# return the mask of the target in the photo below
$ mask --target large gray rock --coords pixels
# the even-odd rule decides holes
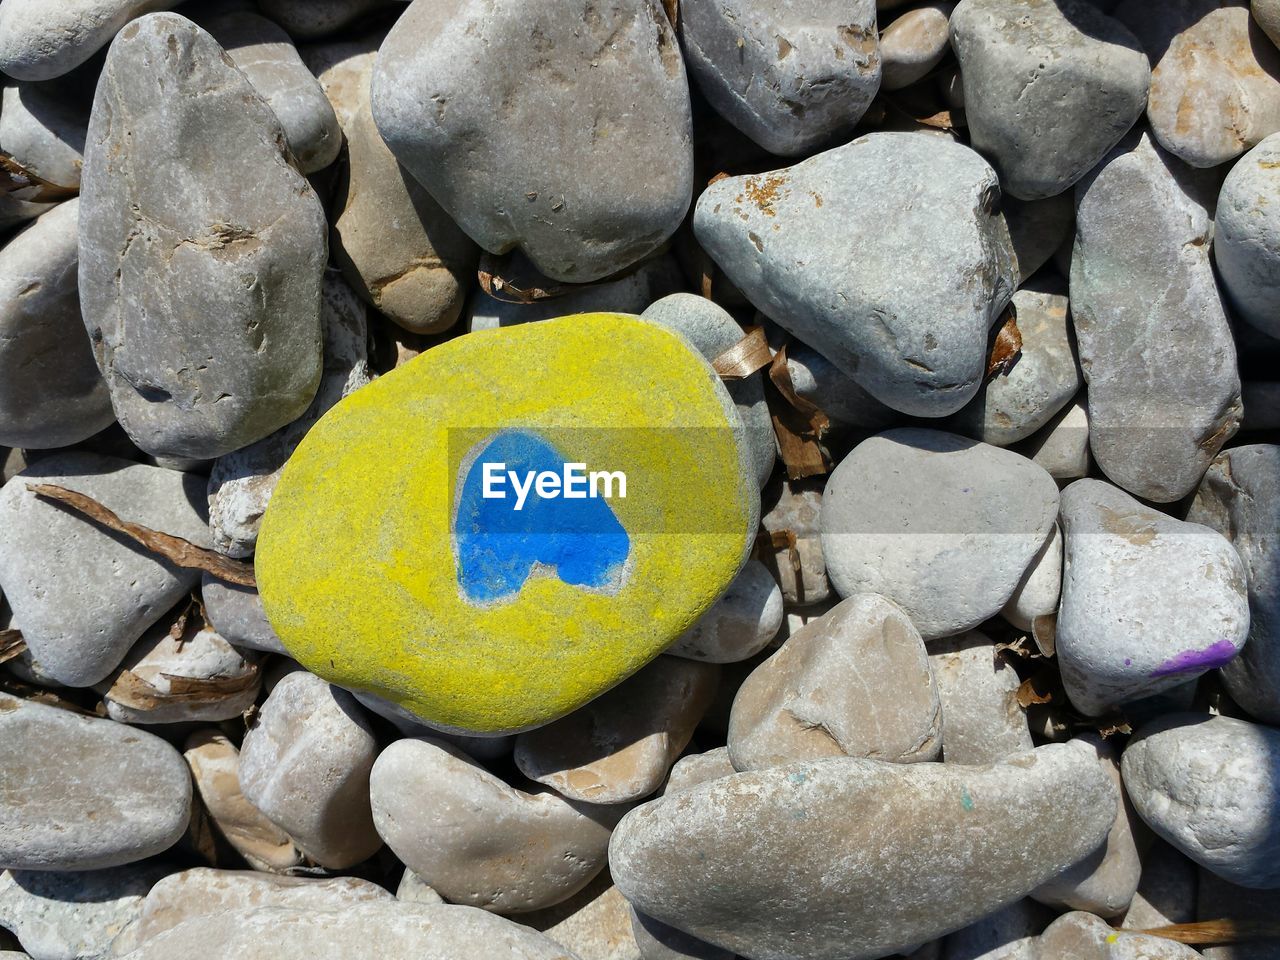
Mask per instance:
[[[779,651],[755,669],[739,689],[733,703],[728,734],[728,750],[733,766],[742,772],[796,761],[843,756],[866,757],[903,764],[937,759],[942,749],[942,712],[938,691],[922,639],[903,611],[879,595],[863,593],[847,599],[794,634]]]
[[[950,18],[951,41],[960,63],[964,87],[965,114],[973,147],[988,157],[999,172],[1002,186],[1015,197],[1031,200],[1062,193],[1089,171],[1125,135],[1141,115],[1146,104],[1150,67],[1138,40],[1126,27],[1085,0],[961,0]]]
[[[808,153],[838,132],[854,127],[880,87],[881,73],[874,0],[823,0],[803,5],[784,0],[714,2],[710,0],[688,0],[680,10],[682,48],[691,73],[709,103],[734,126],[771,153],[789,156]]]
[[[183,835],[189,819],[191,795],[190,777],[180,755],[162,739],[112,721],[92,718],[0,693],[0,770],[4,770],[4,802],[0,804],[0,868],[27,870],[88,870],[128,864],[164,851]]]
[[[39,0],[5,0],[0,5],[0,72],[19,80],[45,80],[65,74],[85,61],[109,42],[121,28],[136,17],[151,11],[165,9],[175,5],[176,0],[65,0],[52,4]]]
[[[1117,803],[1115,789],[1087,748],[1070,744],[1043,747],[1002,764],[973,768],[930,763],[905,765],[842,757],[795,763],[720,779],[645,804],[623,818],[611,841],[610,866],[619,889],[638,910],[710,942],[758,960],[867,960],[899,951],[966,925],[1010,903],[1095,849],[1111,826]]]
[[[1137,496],[1163,503],[1176,500],[1193,490],[1213,457],[1239,426],[1241,407],[1235,349],[1207,251],[1212,225],[1197,178],[1181,162],[1158,147],[1147,132],[1127,137],[1077,188],[1077,229],[1071,268],[1071,309],[1081,365],[1089,388],[1090,445],[1095,459],[1110,479]]]
[[[585,0],[522,0],[495,7],[482,0],[442,7],[431,0],[415,0],[392,28],[379,53],[373,80],[373,115],[384,140],[402,164],[482,248],[498,254],[519,246],[543,273],[559,281],[588,282],[615,273],[655,251],[678,227],[689,205],[693,182],[690,104],[683,63],[674,34],[658,0],[611,0],[603,5]]]
[[[58,205],[14,237],[0,251],[0,445],[29,448],[51,448],[76,443],[107,427],[114,420],[107,388],[97,368],[81,318],[77,283],[79,199]]]
[[[1207,527],[1175,519],[1142,504],[1115,487],[1099,480],[1083,479],[1063,491],[1061,513],[1064,538],[1063,586],[1056,626],[1056,649],[1065,689],[1075,707],[1087,715],[1099,715],[1122,704],[1171,689],[1233,659],[1244,644],[1250,622],[1243,567],[1236,551],[1224,537]]]
[[[1012,755],[1030,750],[1034,746],[1024,709],[1016,698],[1021,681],[1013,667],[997,652],[993,641],[977,631],[934,642],[930,647],[928,660],[936,681],[941,704],[943,757],[948,764],[982,764],[998,762]]]
[[[326,222],[319,199],[288,159],[284,133],[271,109],[208,33],[176,14],[151,14],[126,28],[108,52],[91,119],[82,185],[80,285],[82,310],[119,419],[137,446],[154,455],[209,459],[258,440],[302,414],[314,395],[321,370],[320,288],[326,253]]]
[[[823,550],[831,583],[843,597],[865,591],[882,594],[903,608],[926,640],[958,634],[999,613],[1050,535],[1058,507],[1058,487],[1044,470],[1015,453],[943,432],[913,428],[886,431],[859,444],[835,469],[825,491],[821,518]]]
[[[1213,250],[1224,288],[1238,316],[1271,337],[1280,337],[1280,177],[1280,134],[1271,134],[1232,166],[1223,183],[1215,212]]]
[[[1122,770],[1126,790],[1138,814],[1159,835],[1185,855],[1230,882],[1246,888],[1280,889],[1280,825],[1274,813],[1280,802],[1280,786],[1274,772],[1280,768],[1280,729],[1222,716],[1208,717],[1197,714],[1170,714],[1140,729],[1123,753]]]
[[[59,186],[77,188],[80,184],[83,153],[89,118],[88,103],[82,102],[75,84],[68,83],[11,83],[4,86],[0,119],[0,148],[30,173]]]
[[[0,585],[31,651],[48,677],[70,686],[91,686],[110,674],[139,637],[199,581],[199,572],[174,566],[132,541],[53,501],[37,497],[27,485],[45,483],[61,486],[91,497],[122,518],[209,547],[208,523],[199,508],[203,477],[86,453],[60,453],[37,461],[9,481],[0,492]]]
[[[999,187],[994,171],[972,150],[944,139],[912,133],[873,133],[787,168],[758,175],[721,179],[706,189],[698,200],[693,224],[699,243],[757,308],[825,356],[880,401],[897,410],[919,416],[942,416],[956,411],[974,396],[985,374],[987,331],[1012,296],[1015,281],[1012,249],[1006,225],[998,212]],[[930,283],[919,283],[920,263],[928,263]]]
[[[1186,519],[1209,526],[1230,539],[1241,559],[1248,593],[1250,620],[1248,639],[1239,656],[1221,668],[1222,681],[1234,700],[1255,718],[1269,724],[1280,724],[1280,531],[1280,447],[1268,443],[1237,447],[1220,454],[1207,471]]]

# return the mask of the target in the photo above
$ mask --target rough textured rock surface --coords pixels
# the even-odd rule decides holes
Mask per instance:
[[[1077,230],[1071,268],[1071,309],[1081,365],[1089,388],[1090,446],[1098,464],[1111,480],[1137,496],[1163,503],[1176,500],[1193,490],[1213,457],[1239,426],[1241,406],[1235,347],[1215,282],[1208,251],[1212,224],[1200,182],[1178,159],[1163,151],[1145,131],[1127,138],[1077,186]]]
[[[690,72],[709,103],[738,129],[774,155],[797,155],[813,150],[837,132],[854,127],[881,85],[881,60],[878,48],[874,0],[856,0],[799,5],[783,0],[713,2],[698,0],[686,4],[680,14],[682,48]]]
[[[1021,682],[1015,670],[995,649],[994,643],[980,632],[971,632],[930,644],[928,659],[936,682],[941,703],[943,758],[949,764],[984,764],[998,762],[1010,756],[1032,749],[1033,745],[1026,715],[1016,696]]]
[[[142,14],[176,5],[170,0],[65,0],[53,5],[37,0],[7,0],[0,7],[0,72],[20,80],[45,80],[65,74],[91,57],[97,50],[106,45],[125,24]]]
[[[1082,478],[1088,475],[1091,464],[1088,408],[1083,391],[1040,431],[1021,445],[1018,449],[1047,471],[1055,480],[1066,481]]]
[[[1116,810],[1115,788],[1086,747],[1054,744],[991,767],[968,768],[929,763],[904,765],[848,757],[802,762],[720,779],[643,805],[621,821],[611,843],[610,866],[620,890],[637,909],[711,943],[763,960],[868,960],[902,950],[964,926],[1012,902],[1093,850],[1110,829]],[[1026,843],[1038,851],[1034,859],[1016,855]],[[776,896],[781,882],[792,892],[786,899]],[[1038,802],[1046,794],[1056,797],[1052,806]]]
[[[985,373],[987,330],[1013,294],[1015,268],[1007,227],[997,211],[999,188],[994,171],[972,150],[940,138],[907,133],[873,133],[787,168],[758,175],[726,178],[711,185],[699,197],[693,223],[699,243],[758,309],[816,349],[888,407],[918,416],[942,416],[956,411],[974,396]],[[929,262],[932,283],[918,284],[917,264]]]
[[[942,714],[938,691],[921,636],[901,609],[882,597],[870,593],[852,596],[790,637],[780,650],[753,671],[735,696],[728,733],[728,752],[734,767],[743,771],[832,756],[865,757],[899,763],[933,760],[940,755]]]
[[[526,1],[495,7],[473,0],[445,9],[430,0],[415,0],[392,28],[379,53],[372,88],[373,116],[385,142],[403,165],[482,248],[498,254],[519,246],[545,275],[561,281],[588,282],[615,273],[655,251],[678,227],[690,203],[693,181],[691,119],[685,70],[676,39],[658,0],[616,0],[600,5],[579,0]]]
[[[1219,192],[1214,221],[1213,253],[1226,294],[1238,316],[1273,338],[1280,337],[1280,213],[1276,209],[1280,196],[1280,134],[1273,134],[1262,141],[1231,167]]]
[[[324,210],[304,178],[290,165],[284,134],[271,109],[207,33],[176,14],[152,14],[127,27],[110,49],[94,103],[82,177],[79,277],[83,315],[118,418],[137,446],[154,455],[207,459],[243,447],[302,415],[314,394],[321,370],[320,287],[327,250]]]
[[[953,635],[971,628],[999,612],[1050,535],[1058,506],[1058,490],[1049,475],[1025,458],[1006,450],[938,431],[910,428],[888,431],[863,442],[837,466],[825,490],[822,514],[822,543],[829,577],[841,596],[862,592],[880,593],[904,608],[925,640]]]

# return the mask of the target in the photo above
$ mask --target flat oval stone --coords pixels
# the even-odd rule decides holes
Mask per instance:
[[[125,28],[109,50],[92,112],[82,179],[79,274],[82,311],[119,420],[136,444],[150,454],[206,459],[243,447],[297,418],[312,400],[321,372],[320,286],[327,254],[327,226],[320,200],[289,160],[284,132],[271,108],[208,33],[176,14],[151,14]]]
[[[0,8],[0,71],[19,80],[45,80],[65,74],[82,63],[110,41],[125,24],[142,14],[176,5],[168,0],[64,0],[52,5],[39,0],[7,0]]]
[[[1021,681],[1014,668],[998,654],[992,641],[977,630],[931,643],[928,658],[941,702],[941,723],[942,755],[946,763],[976,765],[996,762],[1031,749],[1033,745],[1026,715],[1016,696]]]
[[[1043,638],[1050,637],[1052,619],[1057,610],[1061,591],[1063,556],[1063,545],[1060,527],[1056,523],[1050,536],[1001,612],[1003,618],[1018,629],[1032,632],[1038,644],[1045,642]],[[1047,647],[1041,646],[1042,654],[1053,655],[1051,641]]]
[[[0,868],[42,870],[84,870],[117,866],[138,861],[168,849],[184,834],[190,813],[191,783],[187,768],[178,752],[158,737],[112,721],[92,718],[0,693],[0,770],[4,770],[4,801],[0,806]]]
[[[805,761],[719,779],[642,805],[620,821],[610,844],[610,867],[617,886],[636,909],[711,943],[762,960],[869,960],[900,951],[964,926],[1012,902],[1097,848],[1112,825],[1117,803],[1115,786],[1100,769],[1091,750],[1072,744],[1053,744],[993,766],[970,767],[931,763],[903,765],[850,757]]]
[[[263,522],[255,560],[259,587],[269,619],[292,656],[327,680],[391,700],[433,725],[458,732],[496,735],[535,727],[564,715],[630,675],[673,643],[727,588],[745,561],[758,524],[758,494],[750,454],[731,398],[708,363],[676,334],[634,317],[596,313],[473,333],[438,346],[341,401],[308,433],[284,469]],[[578,486],[572,499],[529,488],[535,474],[563,476],[565,464],[585,464],[584,471],[624,473],[627,489]],[[483,463],[502,484],[482,495]],[[518,511],[514,483],[526,483],[527,500]],[[356,605],[369,615],[352,620]]]
[[[1223,183],[1215,212],[1213,250],[1223,286],[1238,316],[1273,338],[1280,337],[1280,209],[1280,134],[1271,134],[1232,166]]]
[[[390,150],[470,237],[493,254],[520,247],[549,278],[584,283],[618,272],[657,250],[677,230],[689,206],[693,183],[692,120],[685,70],[676,38],[658,0],[520,0],[496,6],[477,0],[442,6],[432,0],[415,0],[396,22],[379,51],[372,84],[372,114]],[[528,136],[533,126],[546,130],[545,135]]]
[[[879,49],[882,65],[882,89],[886,91],[898,90],[916,82],[929,73],[945,56],[949,48],[948,19],[955,5],[947,0],[933,0],[897,16],[880,34]]]
[[[759,310],[818,351],[885,405],[916,416],[942,416],[956,411],[974,396],[985,374],[987,331],[1014,293],[1015,269],[1008,230],[998,211],[999,186],[994,170],[976,153],[961,144],[913,133],[874,132],[788,167],[757,175],[722,178],[700,195],[693,219],[698,242]],[[918,263],[929,263],[931,283],[918,283]]]
[[[1124,751],[1121,768],[1125,786],[1138,814],[1160,836],[1195,861],[1229,882],[1251,888],[1280,889],[1280,826],[1275,817],[1280,791],[1273,772],[1280,767],[1280,730],[1228,717],[1172,713],[1142,728]]]

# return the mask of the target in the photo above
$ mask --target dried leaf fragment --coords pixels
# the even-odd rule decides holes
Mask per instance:
[[[989,357],[986,374],[988,379],[998,375],[1007,375],[1021,353],[1023,342],[1016,320],[1016,312],[1011,304],[1007,312],[1007,317],[997,334]]]
[[[105,696],[121,706],[140,711],[151,711],[165,705],[180,703],[187,704],[215,703],[251,688],[258,682],[259,667],[251,663],[245,673],[231,677],[191,678],[164,673],[160,674],[170,685],[167,692],[129,670],[122,670]]]
[[[27,645],[23,636],[19,630],[11,629],[0,630],[0,665],[19,656],[27,650]]]
[[[1016,693],[1016,698],[1019,705],[1025,709],[1031,705],[1049,703],[1053,701],[1052,691],[1044,689],[1042,676],[1038,674],[1023,681]]]
[[[816,405],[797,394],[792,383],[787,365],[787,349],[785,344],[775,355],[766,380],[766,396],[777,438],[780,453],[790,479],[794,480],[827,473],[831,468],[830,458],[821,441],[830,425],[829,419]]]
[[[46,180],[29,171],[10,155],[5,153],[0,153],[0,190],[7,195],[24,191],[32,191],[21,198],[30,202],[58,202],[75,196],[79,193],[76,188],[59,185]]]
[[[739,341],[716,357],[712,362],[712,366],[723,380],[736,380],[743,379],[772,363],[773,357],[762,325],[756,325],[747,329]]]

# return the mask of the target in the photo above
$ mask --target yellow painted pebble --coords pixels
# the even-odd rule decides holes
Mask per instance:
[[[679,335],[630,315],[585,314],[466,335],[437,347],[342,400],[312,429],[287,463],[263,521],[255,560],[259,588],[270,621],[291,654],[308,669],[339,685],[384,696],[441,729],[496,735],[541,725],[569,712],[627,677],[667,648],[717,599],[743,565],[758,524],[758,494],[734,404],[710,365]]]

